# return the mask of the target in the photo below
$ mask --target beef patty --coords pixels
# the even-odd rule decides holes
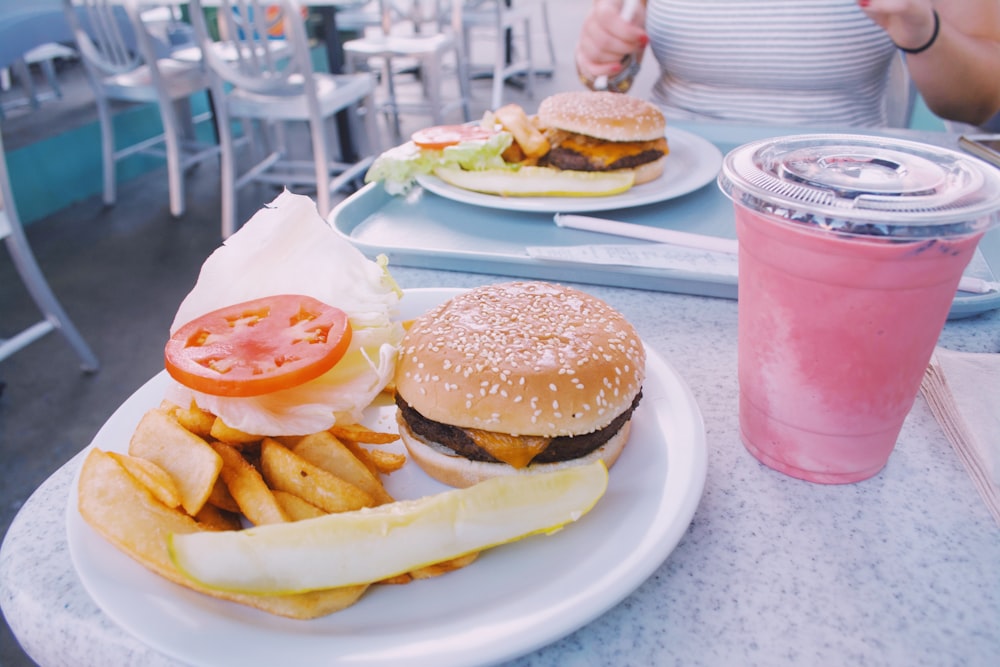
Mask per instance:
[[[656,150],[648,150],[635,154],[626,156],[604,165],[598,164],[586,155],[568,148],[555,147],[538,164],[546,165],[565,170],[584,171],[610,171],[624,169],[632,169],[647,163],[654,162],[663,156],[663,152]]]
[[[468,460],[496,463],[500,462],[473,441],[471,437],[460,427],[445,424],[428,419],[412,408],[397,394],[396,403],[411,431],[426,440],[446,446]],[[580,458],[597,449],[613,437],[631,417],[642,396],[641,390],[628,408],[604,428],[590,433],[574,436],[561,436],[553,438],[550,444],[533,459],[531,463],[552,463]]]

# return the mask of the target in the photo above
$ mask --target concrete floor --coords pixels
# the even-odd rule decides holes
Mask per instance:
[[[60,334],[50,334],[0,363],[0,457],[0,538],[32,491],[89,441],[118,405],[147,379],[162,368],[162,350],[175,309],[194,283],[202,261],[220,244],[219,227],[220,200],[218,171],[206,163],[188,176],[188,211],[178,220],[169,215],[165,170],[160,169],[119,185],[119,203],[107,208],[96,196],[28,225],[26,231],[37,259],[58,298],[100,360],[98,373],[82,374],[77,358]],[[77,67],[62,67],[64,98],[46,102],[36,111],[10,110],[1,124],[7,150],[24,147],[49,134],[94,121],[93,103]],[[539,78],[533,100],[515,87],[506,87],[510,101],[518,101],[532,112],[541,98],[557,90],[578,87],[570,56],[582,16],[568,10],[572,0],[549,0],[560,61],[551,76]],[[0,252],[0,337],[9,336],[40,317],[5,252]],[[0,627],[0,667],[26,667],[33,664],[20,649],[5,622]],[[240,219],[246,219],[276,193],[247,188],[240,200]],[[474,83],[473,114],[478,117],[489,104],[491,82],[487,78]],[[405,118],[406,132],[428,124],[426,118]]]

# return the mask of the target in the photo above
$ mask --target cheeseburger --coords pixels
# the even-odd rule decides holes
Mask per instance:
[[[497,475],[533,473],[600,459],[611,467],[627,442],[632,414],[640,401],[646,354],[637,332],[622,315],[601,300],[577,290],[543,282],[513,282],[477,288],[461,294],[417,319],[402,340],[395,378],[398,429],[411,458],[431,476],[451,486],[464,487]]]
[[[668,148],[664,134],[665,118],[657,107],[636,97],[612,92],[575,91],[556,94],[543,100],[538,108],[537,117],[539,125],[543,127],[551,149],[541,163],[564,170],[585,171],[613,171],[627,169],[635,171],[635,185],[657,179],[663,172],[663,164]]]

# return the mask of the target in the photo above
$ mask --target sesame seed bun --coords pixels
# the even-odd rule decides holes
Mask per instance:
[[[517,436],[561,437],[585,435],[605,428],[632,407],[641,391],[645,365],[645,350],[634,327],[608,304],[579,290],[543,282],[510,282],[482,287],[463,293],[417,319],[402,340],[395,381],[397,395],[426,419],[465,429],[474,429]],[[418,465],[432,456],[419,450],[423,439],[411,436],[403,438]],[[608,452],[611,465],[621,447],[603,445]]]
[[[614,142],[650,141],[663,138],[666,122],[663,113],[653,104],[634,96],[604,91],[572,91],[554,94],[540,103],[537,113],[538,120],[543,127],[552,128]]]
[[[634,185],[638,185],[653,181],[659,178],[663,174],[666,160],[666,155],[652,162],[649,162],[634,168]]]

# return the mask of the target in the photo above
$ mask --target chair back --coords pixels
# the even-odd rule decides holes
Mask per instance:
[[[302,9],[297,0],[221,0],[213,5],[216,26],[209,26],[208,17],[200,0],[192,0],[190,19],[202,49],[204,62],[222,81],[247,92],[272,96],[297,96],[314,91],[313,67]],[[213,28],[220,38],[217,43],[212,38]],[[278,49],[278,40],[283,40]]]
[[[456,21],[454,16],[460,17],[462,4],[459,0],[452,2],[445,0],[378,0],[377,4],[379,8],[381,19],[380,26],[383,34],[414,35],[432,35],[453,30],[457,33],[461,26],[460,18]]]
[[[113,3],[108,0],[63,0],[64,12],[72,31],[80,53],[87,69],[100,78],[131,72],[144,64],[144,59],[140,52],[137,36],[125,8],[119,3]]]

